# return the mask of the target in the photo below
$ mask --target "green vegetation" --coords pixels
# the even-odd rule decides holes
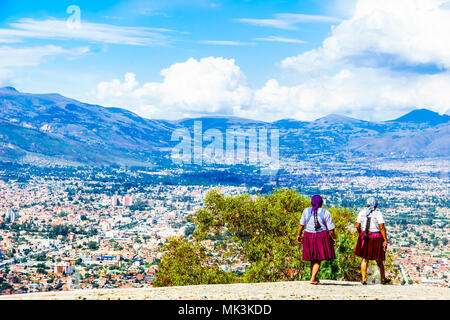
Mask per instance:
[[[121,230],[126,229],[130,229],[138,225],[140,223],[137,221],[136,221],[123,225],[119,226],[120,231]]]
[[[89,241],[88,243],[88,247],[90,250],[94,250],[94,251],[98,249],[99,247],[98,243],[95,241]]]
[[[61,235],[64,239],[71,232],[78,235],[85,235],[89,237],[97,234],[98,230],[94,229],[84,230],[78,226],[66,225],[58,224],[60,225],[39,225],[35,223],[31,222],[26,222],[19,224],[14,222],[7,224],[3,222],[0,225],[0,230],[9,230],[14,232],[18,232],[23,231],[27,234],[37,234],[41,237],[47,237],[51,239],[56,239]],[[23,240],[17,238],[18,243]]]
[[[281,189],[265,196],[252,196],[248,194],[233,196],[225,196],[214,189],[205,196],[204,206],[188,219],[196,226],[192,235],[194,243],[179,238],[170,240],[164,248],[164,252],[155,281],[156,286],[200,284],[201,283],[257,282],[305,280],[310,277],[309,263],[301,259],[302,250],[296,239],[301,215],[304,209],[310,206],[310,199],[291,189]],[[319,278],[324,279],[360,280],[360,259],[354,255],[353,251],[357,238],[356,232],[348,227],[354,225],[356,213],[348,208],[334,208],[328,208],[333,218],[336,228],[337,240],[335,260],[322,262]],[[239,257],[249,266],[240,273],[234,272],[219,272],[219,265],[228,265],[233,257]],[[214,240],[214,246],[209,253],[200,243],[204,240]]]
[[[193,285],[206,284],[229,283],[233,280],[233,276],[221,270],[216,264],[208,265],[206,257],[206,248],[197,243],[186,242],[179,238],[171,238],[164,247],[166,253],[159,265],[159,270],[153,284],[155,287],[168,286]]]
[[[143,211],[148,209],[148,204],[146,202],[140,201],[136,201],[136,202],[132,204],[129,208],[132,211]]]

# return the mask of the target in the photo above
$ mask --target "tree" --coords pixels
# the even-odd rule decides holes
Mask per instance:
[[[0,290],[4,291],[5,290],[11,289],[13,288],[12,285],[6,282],[2,282],[0,285]]]
[[[153,285],[154,287],[169,286],[192,285],[222,283],[232,283],[233,277],[220,269],[217,264],[208,265],[205,248],[197,243],[187,242],[179,238],[170,238],[167,244],[163,246],[164,255],[158,266],[158,270]]]
[[[296,240],[300,217],[304,209],[310,205],[310,198],[300,195],[297,191],[288,189],[279,189],[266,196],[257,195],[256,199],[247,194],[235,196],[225,196],[214,190],[208,193],[205,198],[204,207],[197,211],[195,215],[189,218],[197,226],[193,236],[199,240],[206,239],[213,239],[219,241],[224,252],[221,256],[225,258],[235,255],[243,254],[245,258],[250,264],[249,268],[245,271],[243,280],[247,282],[253,282],[287,280],[300,280],[309,278],[309,264],[301,260],[301,248]],[[327,208],[330,212],[335,223],[338,240],[336,248],[336,260],[323,262],[319,278],[354,280],[359,279],[359,262],[353,251],[357,235],[350,227],[355,221],[355,213],[347,208]]]
[[[432,245],[435,247],[439,245],[439,241],[436,237],[432,242]]]
[[[97,242],[95,241],[89,241],[88,244],[88,248],[91,250],[97,250],[99,247]]]
[[[302,261],[302,248],[297,242],[297,233],[302,212],[305,208],[310,206],[310,199],[291,189],[279,189],[265,196],[244,194],[235,196],[226,196],[215,190],[210,191],[205,197],[204,206],[187,219],[196,226],[193,234],[194,242],[201,242],[205,240],[212,240],[214,248],[206,254],[212,263],[220,265],[228,265],[237,258],[248,264],[238,281],[247,282],[263,282],[297,280],[307,280],[310,276],[309,262]],[[319,278],[349,280],[360,280],[360,259],[353,253],[357,238],[357,234],[353,226],[356,219],[355,209],[343,208],[325,208],[330,211],[334,222],[337,239],[337,244],[335,248],[336,259],[322,262]],[[386,267],[389,272],[391,268],[390,264],[391,258],[388,254]],[[163,255],[163,262],[167,254],[174,256],[173,251],[169,250]],[[181,279],[178,283],[184,283]]]
[[[188,225],[185,229],[184,236],[187,237],[190,235],[192,235],[195,229],[195,226],[193,225]]]
[[[40,267],[38,267],[36,271],[37,273],[46,274],[47,274],[47,272],[44,268]]]

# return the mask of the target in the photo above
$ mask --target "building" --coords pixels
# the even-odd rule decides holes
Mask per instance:
[[[118,206],[120,205],[120,201],[118,196],[117,195],[113,195],[111,198],[111,205],[114,206]]]
[[[8,208],[6,212],[5,218],[11,222],[14,222],[16,219],[16,213],[10,208]]]
[[[113,195],[111,198],[111,206],[129,206],[133,205],[134,201],[135,200],[133,196],[127,196],[129,195],[124,196],[121,198],[117,195]]]
[[[110,223],[107,221],[101,221],[100,225],[102,230],[103,231],[105,232],[111,229],[111,223]]]
[[[121,256],[119,255],[103,255],[99,256],[94,256],[92,259],[92,261],[96,261],[102,264],[111,265],[115,265],[119,264],[120,265]]]
[[[129,206],[133,205],[134,198],[132,197],[134,196],[124,196],[123,199],[123,205],[125,206]]]
[[[58,264],[54,266],[54,273],[58,275],[62,275],[64,271],[64,265],[60,264]]]
[[[58,275],[62,275],[64,274],[69,275],[73,273],[74,272],[74,268],[73,267],[70,263],[64,262],[60,262],[54,266],[54,273]]]

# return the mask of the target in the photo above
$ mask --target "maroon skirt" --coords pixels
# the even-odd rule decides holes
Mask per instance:
[[[309,261],[315,261],[328,260],[335,259],[335,255],[334,246],[330,235],[328,230],[327,230],[316,233],[304,232],[303,243],[302,260]]]
[[[385,260],[385,252],[383,248],[383,244],[384,240],[381,233],[375,233],[369,232],[369,240],[364,240],[363,238],[366,231],[362,231],[359,235],[356,246],[354,251],[357,256],[370,260]]]

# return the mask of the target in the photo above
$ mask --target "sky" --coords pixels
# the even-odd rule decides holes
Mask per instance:
[[[128,109],[148,119],[176,119],[209,115],[227,115],[270,121],[289,118],[310,121],[329,114],[338,114],[366,120],[379,121],[393,119],[417,108],[427,108],[442,114],[450,112],[450,40],[450,0],[296,0],[292,1],[234,0],[112,0],[108,1],[44,0],[36,1],[0,0],[0,86],[12,86],[23,92],[38,93],[58,93],[84,102]]]

